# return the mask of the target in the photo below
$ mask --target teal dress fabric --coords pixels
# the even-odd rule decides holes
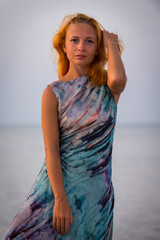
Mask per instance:
[[[69,82],[61,81],[56,81],[50,84],[58,100],[59,130],[60,156],[63,173],[63,179],[67,198],[73,214],[73,224],[70,228],[68,234],[62,235],[57,232],[52,226],[54,197],[48,176],[45,161],[24,203],[12,222],[8,230],[3,239],[5,240],[10,239],[23,240],[27,239],[34,240],[48,240],[52,239],[57,240],[112,240],[113,220],[114,198],[114,191],[112,183],[112,152],[113,138],[116,120],[117,107],[112,95],[107,85],[103,85],[94,87],[86,74]]]

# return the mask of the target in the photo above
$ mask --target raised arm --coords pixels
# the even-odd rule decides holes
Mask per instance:
[[[103,30],[103,38],[104,44],[108,51],[108,79],[107,84],[111,91],[116,103],[118,103],[119,98],[121,93],[124,89],[126,84],[127,79],[123,63],[119,52],[118,45],[118,36],[115,34],[107,32],[109,31]]]
[[[58,101],[51,87],[49,85],[44,91],[42,97],[41,111],[42,117],[42,128],[44,141],[45,151],[46,162],[48,175],[51,185],[55,198],[55,202],[53,210],[53,226],[57,231],[63,235],[69,231],[69,227],[73,220],[72,217],[72,213],[69,205],[67,199],[64,187],[61,163],[59,151],[59,138],[58,115]]]

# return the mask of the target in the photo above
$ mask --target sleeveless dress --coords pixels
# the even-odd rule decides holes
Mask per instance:
[[[71,81],[56,81],[50,84],[58,100],[59,130],[60,156],[63,174],[63,179],[67,198],[73,214],[73,223],[70,227],[68,234],[62,235],[57,232],[53,227],[52,223],[53,215],[54,197],[47,172],[45,159],[43,165],[28,195],[21,208],[13,220],[8,230],[3,239],[4,240],[14,239],[19,240],[48,240],[52,239],[57,240],[112,240],[113,220],[114,196],[114,191],[112,183],[112,150],[113,138],[116,120],[117,107],[112,95],[107,85],[93,86],[91,81],[86,74]]]

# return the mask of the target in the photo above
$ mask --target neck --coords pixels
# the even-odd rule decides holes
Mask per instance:
[[[66,75],[64,77],[63,75],[63,80],[68,81],[73,80],[88,73],[89,69],[89,66],[84,66],[76,67],[78,66],[74,67],[76,66],[70,66],[68,71]]]

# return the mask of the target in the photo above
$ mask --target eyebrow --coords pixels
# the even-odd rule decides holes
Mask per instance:
[[[90,36],[85,39],[88,39],[93,38],[95,37]],[[70,36],[74,38],[80,38],[77,36]]]

